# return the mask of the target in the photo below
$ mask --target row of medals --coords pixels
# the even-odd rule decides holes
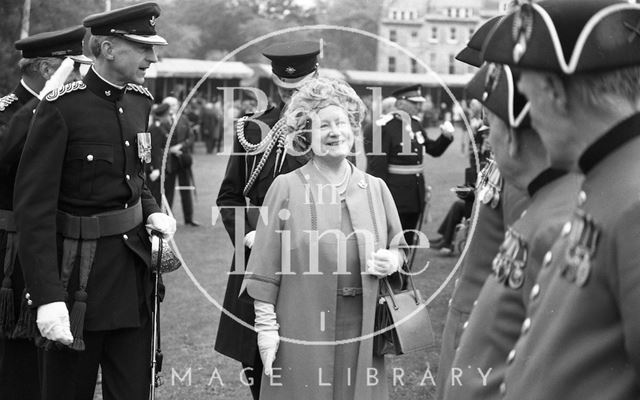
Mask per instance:
[[[588,280],[591,272],[591,260],[596,250],[600,232],[591,216],[587,214],[581,209],[576,210],[572,219],[564,225],[561,234],[562,237],[567,237],[567,246],[565,252],[564,262],[560,268],[560,273],[564,278],[580,287],[584,286]]]
[[[528,255],[527,244],[523,237],[510,227],[506,232],[504,241],[501,245],[498,253],[492,263],[492,269],[498,281],[513,289],[519,289],[523,285],[525,278],[524,269],[526,265]]]
[[[502,185],[502,177],[495,161],[489,160],[487,164],[480,173],[479,180],[477,185],[478,189],[478,197],[481,202],[486,205],[487,203],[492,208],[496,208],[499,204]]]

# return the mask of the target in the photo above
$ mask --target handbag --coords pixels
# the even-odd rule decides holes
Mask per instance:
[[[419,291],[415,287],[412,276],[408,274],[411,289],[394,293],[387,277],[381,279],[380,292],[376,306],[375,325],[375,332],[383,331],[376,334],[373,341],[374,355],[381,356],[387,354],[400,355],[415,351],[427,349],[435,344],[435,339],[428,311]],[[382,293],[384,288],[386,294]]]

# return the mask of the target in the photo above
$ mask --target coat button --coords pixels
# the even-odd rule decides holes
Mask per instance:
[[[86,160],[90,162],[93,161],[94,157],[92,154],[88,154],[90,155],[87,155]]]
[[[553,256],[551,251],[547,251],[545,254],[543,261],[543,265],[544,267],[548,267],[551,263],[552,259]]]
[[[473,303],[473,307],[476,307],[478,303],[478,300],[475,300]]]
[[[507,364],[511,364],[514,360],[516,355],[516,351],[517,350],[513,349],[509,352],[507,359]]]
[[[565,223],[562,229],[561,235],[564,236],[568,235],[570,233],[572,226],[571,221],[569,221]]]
[[[123,114],[123,110],[121,106],[118,111],[119,111],[120,114]]]
[[[127,234],[123,234],[123,236],[122,236],[124,240],[128,240],[128,235]]]
[[[522,329],[522,333],[523,335],[527,334],[531,326],[531,318],[526,318],[523,322]]]
[[[30,298],[30,293],[27,292],[25,295],[25,299],[29,300]]]
[[[127,140],[124,142],[125,146],[129,147],[130,145],[129,141]]]
[[[461,328],[466,329],[468,327],[469,323],[468,319],[463,325],[463,327]]]
[[[538,296],[540,292],[540,285],[536,283],[532,288],[530,295],[530,299],[533,300],[535,300]]]
[[[584,191],[580,191],[578,197],[578,206],[582,206],[586,201],[587,200],[587,196],[585,192]]]
[[[27,300],[27,305],[30,306],[34,303],[33,302],[32,300]]]
[[[450,298],[448,302],[448,306],[451,307],[453,298]]]
[[[130,180],[130,175],[128,174],[125,176],[126,180]]]
[[[124,207],[125,209],[128,208],[128,203],[125,203]]]
[[[502,382],[499,387],[500,393],[500,394],[504,396],[506,393],[506,383],[504,382]]]

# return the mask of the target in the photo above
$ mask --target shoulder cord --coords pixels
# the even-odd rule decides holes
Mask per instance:
[[[268,137],[269,141],[257,166],[253,169],[249,178],[243,190],[243,195],[246,197],[249,191],[252,187],[257,179],[274,147],[278,146],[276,160],[276,164],[274,167],[274,176],[278,167],[278,159],[282,152],[284,145],[284,141],[286,134],[286,132],[284,120],[281,119],[276,123],[267,136],[261,143],[262,146]],[[246,143],[244,137],[244,133],[242,137]],[[254,145],[248,144],[251,146],[256,146]],[[239,139],[240,141],[240,134]]]

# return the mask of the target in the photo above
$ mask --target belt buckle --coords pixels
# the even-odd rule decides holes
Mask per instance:
[[[345,297],[355,297],[357,294],[357,289],[353,287],[343,287],[341,290],[341,295]]]

